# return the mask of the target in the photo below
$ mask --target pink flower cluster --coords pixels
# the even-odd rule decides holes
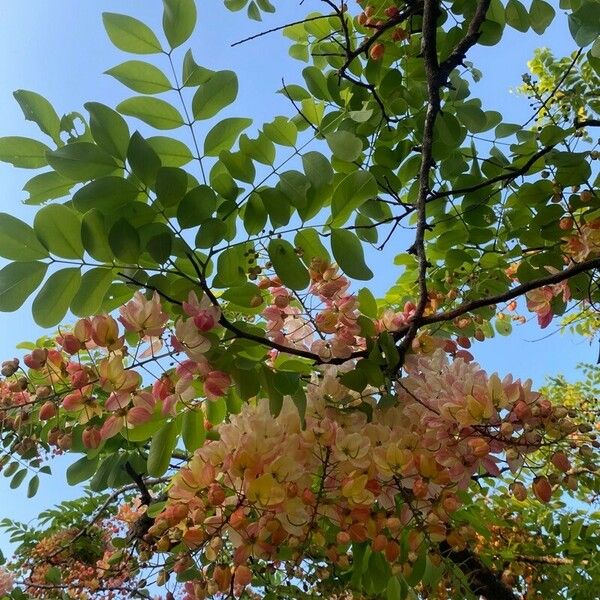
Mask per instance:
[[[244,406],[241,413],[219,427],[220,440],[207,442],[174,478],[166,507],[150,531],[159,550],[167,550],[183,541],[190,551],[201,552],[210,563],[228,562],[227,553],[232,549],[234,565],[253,564],[249,559],[275,559],[283,546],[301,554],[309,548],[311,555],[327,555],[330,560],[344,562],[350,543],[368,541],[391,562],[398,560],[400,536],[404,529],[416,529],[438,541],[447,538],[449,517],[459,506],[457,492],[467,487],[475,473],[499,474],[499,463],[504,461],[513,472],[523,466],[526,455],[540,447],[549,422],[555,430],[562,425],[549,402],[531,390],[531,384],[487,374],[475,364],[458,359],[450,363],[442,349],[429,356],[414,356],[407,366],[407,376],[398,383],[398,406],[382,410],[377,404],[379,390],[368,390],[361,395],[342,386],[336,368],[328,367],[314,377],[307,390],[306,428],[302,424],[297,408],[287,399],[279,416],[273,420],[266,399]],[[350,407],[365,403],[372,407],[372,418]],[[336,544],[325,543],[334,533]]]
[[[335,358],[349,358],[353,352],[364,347],[364,340],[360,335],[358,303],[356,296],[348,293],[350,281],[340,273],[336,265],[322,260],[314,260],[310,268],[311,282],[309,293],[321,307],[313,320],[293,301],[293,297],[277,278],[263,280],[260,285],[271,293],[273,303],[264,309],[262,314],[267,320],[266,330],[269,338],[281,344],[309,350],[325,361]]]

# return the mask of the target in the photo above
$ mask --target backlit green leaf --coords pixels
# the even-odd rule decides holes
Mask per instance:
[[[246,118],[228,118],[221,121],[212,128],[208,133],[205,139],[204,146],[204,154],[208,156],[218,156],[222,150],[229,150],[235,143],[241,132],[252,124],[252,119]]]
[[[117,167],[117,164],[112,156],[98,146],[89,142],[75,142],[62,147],[55,151],[46,153],[47,160],[51,167],[64,177],[77,181],[87,181],[113,173]]]
[[[142,94],[158,94],[170,90],[172,87],[170,82],[164,73],[157,67],[144,61],[132,60],[120,64],[104,72],[113,77],[131,89]]]
[[[81,279],[80,286],[71,303],[70,308],[73,314],[80,317],[87,317],[97,314],[101,308],[103,300],[108,289],[114,278],[113,271],[108,268],[93,268],[84,273]]]
[[[140,238],[136,229],[126,220],[121,218],[112,226],[109,232],[108,239],[109,244],[116,258],[121,261],[131,264],[135,264],[138,260],[141,250]]]
[[[149,475],[155,477],[160,477],[167,471],[177,439],[177,427],[175,421],[171,421],[164,424],[152,439],[149,451],[147,465]]]
[[[41,243],[33,229],[27,224],[20,220],[6,213],[0,213],[0,256],[9,260],[22,261],[29,261],[41,259],[48,257],[48,251]]]
[[[233,71],[226,70],[215,72],[205,83],[201,84],[194,96],[192,103],[192,110],[194,118],[198,120],[208,119],[214,116],[225,107],[235,101],[238,93],[238,83],[237,76]]]
[[[365,263],[363,247],[357,236],[350,231],[342,229],[333,229],[331,236],[331,244],[334,257],[341,270],[353,279],[362,280],[368,280],[373,277],[373,273]]]
[[[34,229],[37,236],[44,246],[52,253],[63,258],[74,259],[83,257],[84,250],[81,239],[81,223],[77,212],[64,205],[55,204],[46,206],[39,210],[34,219]]]
[[[16,167],[23,168],[38,168],[46,166],[48,162],[46,154],[51,149],[44,144],[36,140],[20,136],[8,136],[0,138],[0,161],[9,163]]]
[[[17,90],[13,94],[20,106],[26,119],[36,123],[42,132],[46,133],[56,143],[60,145],[60,119],[54,108],[48,100],[36,92],[25,90]]]
[[[342,225],[349,219],[353,212],[357,209],[367,200],[377,195],[378,187],[375,178],[370,172],[361,170],[352,172],[343,179],[334,190],[331,207],[332,213],[332,219],[331,226],[338,227]]]
[[[275,239],[270,242],[268,248],[269,257],[278,276],[285,285],[294,290],[302,290],[307,287],[310,281],[310,277],[307,269],[296,253],[294,248],[288,241],[281,239]]]
[[[185,42],[193,33],[196,24],[197,12],[194,0],[163,0],[164,9],[163,14],[163,29],[171,48],[176,48]]]
[[[37,205],[49,200],[63,197],[68,194],[74,184],[73,181],[63,177],[54,171],[50,171],[33,177],[27,182],[23,188],[30,195],[25,199],[24,203],[30,205]]]
[[[77,267],[70,267],[58,271],[52,274],[41,288],[33,302],[32,307],[32,311],[35,322],[42,327],[48,328],[53,327],[59,324],[65,316],[73,299],[79,288],[81,279],[80,269]]]
[[[169,103],[163,100],[157,98],[142,96],[130,98],[120,103],[116,108],[120,113],[137,118],[157,129],[165,130],[178,128],[184,123],[183,118],[177,109]]]
[[[149,27],[140,21],[130,16],[114,13],[105,12],[103,15],[103,20],[105,28],[110,39],[115,46],[121,50],[136,54],[154,54],[162,51],[160,43],[156,36]]]
[[[0,311],[5,312],[11,312],[17,310],[37,288],[41,284],[48,267],[48,263],[37,262],[19,262],[11,263],[0,270]]]

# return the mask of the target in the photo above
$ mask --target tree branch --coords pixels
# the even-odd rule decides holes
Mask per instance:
[[[467,578],[469,582],[469,587],[475,596],[482,596],[488,600],[519,600],[520,597],[515,594],[510,588],[503,583],[497,573],[485,566],[482,561],[469,550],[455,550],[445,541],[439,544],[440,551],[443,557],[448,559],[458,566]]]

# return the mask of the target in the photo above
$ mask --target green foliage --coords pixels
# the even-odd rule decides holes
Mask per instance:
[[[330,359],[341,364],[350,353],[324,358],[304,339],[285,346],[293,332],[267,330],[289,305],[311,325],[328,310],[337,317],[348,294],[357,291],[353,338],[365,340],[338,377],[354,400],[335,400],[346,411],[372,415],[373,407],[362,397],[374,385],[377,409],[396,404],[396,377],[409,351],[429,352],[431,337],[465,348],[474,340],[511,335],[521,317],[508,305],[518,284],[544,291],[548,275],[599,256],[597,248],[575,258],[565,247],[589,227],[594,233],[600,214],[596,141],[592,132],[599,118],[598,0],[563,1],[576,52],[558,60],[546,49],[537,50],[520,92],[529,96],[534,109],[528,123],[511,123],[474,95],[481,72],[468,59],[472,45],[500,45],[506,28],[542,35],[554,21],[556,8],[544,0],[492,0],[473,37],[469,29],[476,3],[456,2],[441,7],[433,33],[433,58],[424,51],[427,32],[421,4],[372,0],[375,25],[331,2],[319,13],[284,28],[292,56],[304,65],[279,92],[290,102],[290,113],[257,126],[250,117],[221,117],[225,108],[238,111],[238,77],[232,69],[213,70],[197,63],[188,47],[198,19],[194,0],[163,0],[162,33],[128,15],[103,13],[106,34],[118,49],[149,60],[126,60],[105,72],[137,94],[113,108],[93,101],[84,105],[89,117],[74,112],[60,117],[49,101],[37,93],[20,89],[14,95],[26,118],[38,126],[46,141],[16,136],[0,137],[0,160],[24,169],[43,169],[25,184],[26,204],[38,206],[32,225],[0,212],[0,256],[10,261],[0,271],[0,311],[16,311],[33,295],[32,316],[40,327],[55,328],[69,312],[83,318],[114,311],[140,290],[160,295],[171,324],[187,318],[190,290],[209,300],[224,331],[199,333],[211,371],[226,373],[234,384],[216,399],[196,378],[188,396],[177,397],[178,414],[156,411],[141,425],[130,424],[92,449],[83,440],[84,427],[101,427],[93,412],[87,421],[72,419],[69,450],[80,456],[66,471],[69,485],[87,484],[93,493],[42,514],[38,528],[3,521],[12,540],[21,544],[17,558],[47,535],[89,519],[107,498],[103,490],[133,489],[143,479],[159,486],[208,440],[218,440],[218,425],[265,398],[275,418],[290,398],[305,421],[308,382],[323,376],[314,366]],[[547,507],[510,494],[517,470],[490,477],[480,468],[448,526],[475,532],[482,564],[517,566],[519,593],[528,593],[521,564],[554,551],[561,561],[559,570],[544,566],[535,571],[537,591],[545,597],[592,597],[598,538],[596,515],[555,498]],[[335,534],[298,543],[331,568],[328,577],[319,576],[319,598],[347,589],[366,598],[442,597],[449,589],[459,597],[472,596],[472,582],[465,568],[426,537],[412,548],[407,527],[396,536],[405,569],[397,570],[367,541],[351,541],[351,565],[337,565],[323,549],[338,552]],[[566,313],[575,303],[583,307],[577,317],[566,317],[579,334],[595,334],[600,291],[593,278],[595,263],[568,281],[568,294],[555,293],[548,302],[554,315]],[[590,369],[588,382],[572,385],[558,378],[545,390],[568,410],[582,412],[591,423],[597,416],[597,369]],[[66,422],[64,400],[68,386],[53,381],[52,400],[60,407],[55,420],[39,420],[34,408],[24,421],[32,440],[47,442],[54,427]],[[26,483],[29,498],[37,493],[43,466],[1,457],[11,489]],[[581,451],[573,463],[583,473],[573,497],[582,503],[599,492],[593,462]],[[314,597],[296,587],[295,576],[285,583],[264,566],[266,598]],[[315,285],[341,277],[332,262],[352,281],[320,307],[308,299]],[[224,0],[226,7],[258,20],[275,9],[268,0]],[[188,550],[180,539],[165,539],[166,571],[188,577],[176,560]],[[527,458],[544,477],[557,477],[549,450],[540,447]],[[178,362],[164,368],[153,347],[145,357],[125,355],[125,369],[155,361],[168,377],[177,372]],[[101,378],[97,401],[101,404],[119,388]],[[83,537],[81,552],[95,561],[98,539]],[[382,300],[379,285],[383,274],[396,280]],[[379,253],[387,249],[397,253],[394,265],[383,265]],[[327,335],[316,328],[315,341],[331,351]],[[417,492],[407,492],[396,507],[409,506]],[[60,585],[61,569],[49,573],[47,582]],[[83,362],[90,367],[98,359],[93,348]],[[135,130],[136,120],[144,123],[148,138]],[[272,289],[281,286],[290,291],[277,299]],[[151,506],[165,502],[163,486]],[[6,441],[7,457],[19,453]],[[52,347],[50,337],[36,346]]]

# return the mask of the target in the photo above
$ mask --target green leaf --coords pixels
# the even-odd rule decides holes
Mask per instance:
[[[33,302],[32,311],[35,322],[42,327],[48,328],[56,326],[64,317],[73,299],[79,288],[81,279],[80,269],[76,267],[65,268],[52,274],[41,288]]]
[[[298,130],[294,123],[287,118],[286,117],[278,116],[270,123],[265,124],[263,127],[264,134],[275,143],[279,145],[292,147],[296,144]]]
[[[364,258],[364,253],[362,245],[357,236],[350,231],[342,229],[333,229],[331,235],[331,244],[334,257],[337,263],[344,273],[353,279],[362,280],[368,280],[372,278],[373,274],[366,264]]]
[[[247,281],[244,265],[248,262],[245,254],[245,247],[242,245],[236,245],[228,248],[219,254],[217,261],[217,276],[214,282],[215,287],[230,287],[243,284]]]
[[[150,446],[147,464],[148,474],[153,477],[160,477],[167,471],[171,457],[176,445],[177,437],[177,427],[175,421],[170,421],[162,426],[161,428],[152,439]]]
[[[190,162],[193,158],[192,153],[186,144],[173,138],[162,136],[155,136],[147,139],[146,142],[159,158],[163,166],[168,167],[180,167]]]
[[[142,94],[156,94],[168,91],[172,88],[170,81],[160,69],[148,62],[136,60],[131,60],[120,64],[104,72],[113,77],[131,89]]]
[[[218,156],[222,150],[228,150],[233,146],[241,132],[252,124],[252,119],[246,118],[226,118],[218,123],[210,130],[206,136],[204,144],[204,154],[208,156]]]
[[[221,219],[211,218],[202,223],[196,236],[195,243],[198,248],[210,248],[224,239],[227,232],[227,226]]]
[[[8,136],[0,138],[0,161],[9,163],[16,167],[23,168],[38,168],[46,166],[48,162],[46,154],[51,149],[40,141],[20,136]]]
[[[195,87],[207,82],[213,75],[214,71],[205,68],[197,64],[194,59],[191,49],[186,52],[184,57],[182,71],[182,86],[187,87]]]
[[[135,200],[140,193],[138,189],[132,182],[121,177],[113,176],[109,176],[94,180],[81,188],[73,195],[72,202],[74,208],[82,214],[94,208],[96,208],[106,214],[109,215],[121,208],[126,204]]]
[[[264,133],[260,133],[257,139],[250,139],[246,134],[242,134],[239,140],[240,150],[249,157],[262,163],[267,165],[271,165],[275,162],[276,152],[275,147],[273,143]]]
[[[93,258],[102,262],[111,263],[113,259],[112,251],[108,243],[107,227],[103,213],[97,209],[92,209],[84,214],[82,220],[81,236],[83,245],[87,253]]]
[[[212,216],[217,207],[217,198],[213,190],[209,187],[205,185],[201,185],[194,188],[187,193],[179,205],[177,213],[177,219],[181,228],[185,229],[195,227],[199,225]]]
[[[200,410],[196,410],[190,409],[184,413],[182,424],[182,436],[185,448],[190,452],[193,452],[197,449],[202,446],[206,437],[206,431],[204,425],[204,413]]]
[[[294,239],[294,243],[301,251],[300,255],[304,264],[309,268],[314,259],[320,259],[329,263],[330,258],[329,253],[321,241],[318,232],[312,228],[306,228],[299,230]]]
[[[333,179],[334,173],[330,162],[325,156],[318,152],[314,151],[306,152],[302,157],[302,162],[306,176],[310,182],[311,186],[314,190],[320,190],[330,184]]]
[[[339,130],[325,136],[327,143],[332,151],[335,158],[336,158],[345,162],[352,162],[358,160],[362,152],[363,147],[362,140],[349,131]]]
[[[129,129],[126,122],[120,114],[111,108],[100,103],[92,102],[88,102],[84,106],[90,115],[90,129],[95,142],[103,149],[114,157],[124,160],[126,156],[130,138]]]
[[[162,52],[162,48],[158,39],[149,27],[140,21],[132,17],[120,14],[105,12],[103,15],[103,21],[105,29],[112,43],[121,50],[136,54],[152,54]]]
[[[63,177],[54,171],[50,171],[33,177],[27,182],[23,188],[24,191],[28,192],[29,197],[25,199],[24,203],[28,205],[38,205],[48,200],[60,198],[68,194],[74,185],[73,181]]]
[[[194,118],[198,120],[208,119],[214,116],[225,107],[234,102],[237,97],[238,91],[238,81],[237,76],[233,71],[223,70],[214,73],[205,83],[201,84],[194,96],[192,102],[192,110]]]
[[[11,312],[20,308],[27,298],[36,290],[43,280],[49,264],[41,262],[16,262],[9,264],[0,270],[0,311],[5,312]]]
[[[529,14],[531,27],[538,35],[542,35],[553,20],[555,15],[555,10],[549,3],[542,0],[533,0],[529,10]]]
[[[24,480],[28,472],[28,468],[23,468],[16,473],[11,480],[10,485],[9,484],[10,489],[17,489],[21,484]]]
[[[139,235],[136,229],[125,219],[121,218],[114,223],[109,232],[108,241],[111,249],[117,259],[129,264],[136,264],[139,258],[141,251],[141,244]]]
[[[574,39],[578,46],[583,47],[595,41],[600,35],[600,20],[598,17],[600,9],[600,1],[596,0],[588,0],[587,2],[583,2],[579,8],[569,15],[568,19],[569,29]]]
[[[225,167],[227,171],[234,179],[249,183],[253,183],[256,175],[256,171],[253,163],[251,159],[241,151],[235,152],[229,152],[223,149],[219,154],[219,162]]]
[[[207,419],[211,424],[216,425],[220,424],[225,418],[227,414],[227,407],[226,402],[224,398],[220,398],[213,401],[208,401],[204,404],[206,412]]]
[[[26,119],[36,123],[42,132],[46,133],[56,144],[61,145],[60,134],[60,119],[54,108],[48,100],[36,92],[25,90],[16,90],[13,95],[20,106]]]
[[[82,317],[88,317],[97,314],[101,309],[103,300],[114,278],[113,271],[109,268],[97,267],[89,270],[83,274],[80,286],[71,303],[70,307],[71,311],[75,316]]]
[[[262,231],[266,223],[267,217],[267,213],[260,195],[256,193],[252,193],[246,202],[244,208],[244,212],[243,219],[244,227],[248,235],[255,235]]]
[[[78,259],[83,257],[84,251],[81,239],[81,223],[77,212],[64,205],[55,204],[46,206],[39,210],[34,219],[34,229],[37,236],[42,243],[49,251],[58,256],[70,259]]]
[[[196,25],[197,13],[194,0],[163,0],[164,9],[163,14],[163,29],[171,48],[176,48],[185,42],[192,34]]]
[[[367,288],[364,287],[359,290],[358,295],[359,309],[361,313],[371,318],[377,318],[378,314],[378,308],[376,300],[371,291]]]
[[[157,129],[165,130],[177,128],[184,124],[183,118],[177,109],[167,102],[157,98],[142,96],[136,96],[128,99],[120,103],[116,108],[120,113],[137,118]]]
[[[294,290],[303,290],[309,285],[310,281],[309,272],[296,253],[294,248],[288,241],[281,239],[270,240],[268,248],[268,253],[274,269],[276,273],[284,284]]]
[[[172,167],[161,167],[157,174],[155,188],[157,198],[163,207],[168,207],[177,205],[181,201],[185,194],[188,186],[188,173],[180,168]]]
[[[506,6],[505,12],[506,22],[508,25],[521,32],[526,32],[529,28],[530,24],[529,15],[524,5],[518,0],[509,0]]]
[[[92,459],[88,459],[88,457],[84,456],[68,467],[66,473],[66,478],[69,485],[73,486],[88,480],[93,477],[98,467],[99,459],[97,456]]]
[[[62,147],[55,151],[46,153],[47,160],[51,167],[60,174],[74,181],[87,181],[113,173],[118,166],[113,157],[100,147],[90,142],[75,142]]]
[[[159,264],[165,263],[171,255],[173,243],[173,234],[168,230],[149,239],[146,245],[146,249],[152,258]]]
[[[27,494],[27,498],[31,498],[35,496],[36,495],[39,488],[39,486],[40,480],[38,475],[34,475],[30,480],[28,486]]]
[[[29,261],[41,259],[48,257],[48,251],[40,242],[34,231],[29,225],[14,217],[6,213],[0,213],[0,256],[10,260],[21,261]]]
[[[153,185],[156,179],[158,171],[161,166],[161,161],[158,155],[150,144],[136,131],[132,136],[128,148],[127,155],[127,159],[135,175],[145,184],[149,186]]]
[[[334,191],[331,204],[332,216],[331,227],[338,227],[342,225],[349,219],[353,212],[361,206],[367,200],[376,196],[378,191],[377,183],[374,177],[369,171],[355,171],[346,176],[338,185]]]

